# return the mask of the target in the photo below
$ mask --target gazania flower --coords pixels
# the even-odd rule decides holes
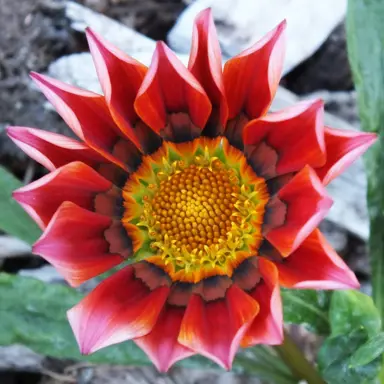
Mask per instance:
[[[106,346],[132,339],[145,351],[159,370],[167,370],[174,362],[197,353],[205,356],[229,369],[237,349],[261,343],[278,344],[282,342],[282,310],[279,287],[326,289],[358,287],[358,281],[316,227],[330,209],[332,202],[324,187],[375,141],[375,135],[323,127],[323,102],[318,100],[305,102],[276,113],[267,113],[280,79],[284,52],[284,22],[249,49],[228,61],[222,72],[221,55],[210,11],[206,9],[196,18],[188,70],[163,42],[158,43],[149,68],[130,58],[88,29],[87,35],[104,96],[73,87],[39,74],[31,74],[34,80],[81,141],[27,127],[9,127],[8,134],[17,145],[49,170],[49,174],[14,193],[15,198],[45,231],[32,250],[55,266],[74,287],[122,263],[128,264],[106,279],[84,299],[68,312],[68,317],[82,353],[88,354]]]

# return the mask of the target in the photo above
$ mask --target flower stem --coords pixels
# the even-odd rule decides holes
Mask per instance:
[[[275,346],[274,348],[278,354],[290,369],[295,377],[299,380],[306,380],[308,384],[327,384],[322,378],[319,373],[305,357],[304,355],[289,335],[285,330],[284,335],[284,341],[282,345]]]

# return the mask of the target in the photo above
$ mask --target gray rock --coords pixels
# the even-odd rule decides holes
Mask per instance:
[[[348,57],[346,40],[345,23],[340,23],[332,32],[327,39],[314,54],[298,66],[284,78],[284,85],[295,93],[300,94],[309,93],[321,89],[325,89],[334,91],[343,90],[348,90],[353,89],[353,81],[350,67]]]
[[[34,269],[28,269],[20,270],[19,273],[20,276],[29,277],[31,277],[42,281],[46,283],[65,283],[65,282],[64,278],[60,275],[54,267],[50,265],[45,265],[41,267]]]
[[[360,121],[358,113],[357,98],[356,91],[329,91],[323,90],[308,94],[302,97],[303,99],[312,98],[323,98],[325,105],[325,110],[342,119],[353,125],[356,129],[360,129]]]
[[[19,371],[39,372],[43,368],[44,356],[38,354],[32,351],[28,348],[24,346],[20,345],[10,345],[12,346],[0,347],[0,370]]]
[[[341,228],[330,221],[324,220],[320,225],[320,229],[335,250],[339,253],[343,252],[347,246],[348,242],[348,233],[345,229]]]

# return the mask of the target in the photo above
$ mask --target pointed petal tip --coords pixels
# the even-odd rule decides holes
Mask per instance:
[[[197,24],[199,22],[204,21],[208,21],[212,19],[213,22],[212,8],[210,7],[204,9],[198,13],[195,19],[195,23]]]

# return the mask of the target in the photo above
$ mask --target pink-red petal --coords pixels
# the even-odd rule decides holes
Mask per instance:
[[[232,362],[241,341],[250,325],[259,311],[259,307],[258,303],[236,285],[232,285],[227,291],[225,299],[220,299],[209,302],[205,302],[199,294],[193,294],[189,302],[182,322],[178,341],[182,344],[200,354],[214,361],[221,366],[227,369],[231,368]]]
[[[377,139],[377,135],[373,133],[364,133],[356,131],[325,127],[325,143],[327,158],[326,162],[322,167],[316,168],[316,171],[323,184],[326,185],[338,176],[371,146]]]
[[[249,294],[260,304],[260,311],[249,328],[241,343],[242,347],[247,347],[259,344],[275,345],[283,343],[283,317],[282,304],[278,279],[278,271],[275,264],[263,258],[258,258],[258,266],[263,279]]]
[[[105,216],[100,215],[79,207],[71,202],[64,202],[59,208],[52,218],[45,231],[38,241],[33,245],[33,252],[41,256],[53,265],[66,279],[73,286],[77,286],[85,281],[102,273],[121,263],[124,259],[121,255],[109,252],[110,245],[105,238],[105,232],[112,224],[112,220]]]
[[[168,294],[169,288],[165,286],[161,286],[152,291],[139,279],[135,277],[133,266],[127,266],[106,279],[78,304],[68,311],[67,315],[82,354],[89,354],[107,346],[142,336],[150,332],[153,328],[165,302]]]
[[[191,73],[186,69],[173,52],[163,42],[158,42],[156,49],[154,53],[151,65],[145,77],[135,102],[135,109],[141,119],[155,131],[165,137],[174,141],[185,141],[198,136],[200,132],[204,127],[211,113],[211,104],[205,92],[199,83]],[[189,119],[187,123],[185,116]],[[174,116],[176,121],[172,121]]]
[[[31,75],[48,100],[52,103],[56,110],[72,130],[93,149],[100,153],[104,158],[128,171],[135,170],[140,162],[140,153],[133,143],[128,140],[114,122],[103,96],[63,83],[59,81],[37,73],[32,73]]]
[[[228,116],[228,108],[225,93],[222,69],[222,61],[221,52],[213,19],[210,8],[199,13],[195,20],[192,40],[192,44],[188,68],[200,83],[206,92],[212,104],[212,112],[210,120],[203,134],[214,137],[223,132]]]
[[[285,257],[298,248],[305,239],[318,225],[328,212],[333,202],[329,196],[319,178],[311,167],[306,166],[287,183],[276,195],[286,206],[286,211],[284,219],[278,227],[270,226],[268,230],[264,232],[265,238]],[[280,215],[277,215],[278,219],[281,219]]]
[[[89,45],[98,75],[108,107],[114,120],[118,126],[135,145],[145,153],[151,153],[161,145],[161,140],[159,136],[147,126],[139,120],[138,116],[134,108],[134,102],[148,68],[115,47],[93,31],[88,28],[86,33]]]
[[[177,340],[179,333],[182,320],[186,309],[168,305],[164,307],[154,327],[151,332],[144,336],[134,340],[139,347],[144,350],[156,367],[161,372],[166,372],[172,365],[178,361],[191,356],[196,353],[181,344]]]
[[[298,249],[280,263],[276,263],[276,267],[278,268],[280,285],[290,288],[315,289],[342,289],[359,288],[359,283],[354,274],[327,241],[320,231],[316,229],[305,239]]]
[[[15,126],[6,128],[8,135],[16,145],[22,149],[26,154],[49,170],[52,171],[64,165],[74,161],[80,161],[93,167],[104,159],[102,157],[85,144],[59,134],[49,132],[34,128]]]
[[[319,100],[308,102],[302,102],[278,112],[272,113],[262,118],[250,122],[244,129],[243,139],[248,160],[258,175],[269,179],[282,174],[298,171],[308,164],[313,167],[320,167],[325,164],[326,158],[323,118],[324,113],[323,102]]]
[[[81,207],[91,210],[95,210],[95,199],[98,194],[108,191],[112,188],[112,183],[106,180],[90,167],[80,162],[73,162],[62,167],[44,176],[40,179],[13,192],[13,196],[39,225],[43,229],[47,226],[52,217],[60,205],[65,201],[70,201]]]
[[[266,114],[276,92],[281,77],[285,48],[284,31],[287,23],[284,21],[273,30],[266,35],[252,47],[227,61],[224,67],[224,81],[229,110],[229,119],[232,119],[241,113],[245,113],[249,119],[257,118]]]

